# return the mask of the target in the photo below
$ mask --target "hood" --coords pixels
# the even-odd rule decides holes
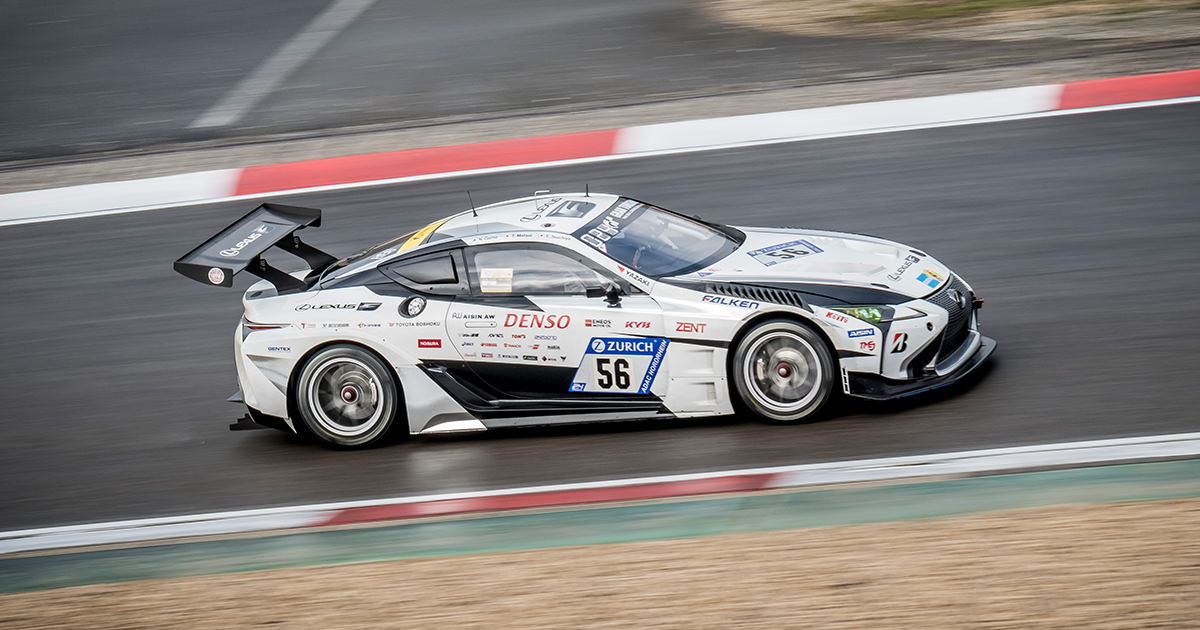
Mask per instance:
[[[733,253],[709,267],[680,277],[686,279],[720,282],[763,283],[791,282],[869,287],[889,290],[913,298],[920,298],[933,292],[949,279],[949,269],[925,253],[895,242],[863,235],[812,230],[747,228],[737,227],[747,235],[744,243]]]

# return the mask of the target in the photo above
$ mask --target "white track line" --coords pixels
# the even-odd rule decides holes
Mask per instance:
[[[310,22],[305,29],[296,35],[252,73],[246,77],[220,101],[188,126],[193,129],[225,126],[235,123],[260,101],[274,90],[304,63],[314,55],[334,37],[373,4],[377,0],[335,0],[329,7]]]
[[[775,475],[767,487],[780,488],[871,480],[915,479],[929,476],[991,474],[1014,471],[1193,457],[1200,456],[1200,432],[992,449],[739,470],[709,472],[479,491],[245,510],[0,532],[0,554],[123,542],[133,542],[216,534],[242,533],[318,525],[338,511],[353,508],[499,496],[655,484],[748,475]]]

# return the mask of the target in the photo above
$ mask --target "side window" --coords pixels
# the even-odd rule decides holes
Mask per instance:
[[[468,255],[472,257],[472,284],[482,295],[584,295],[588,287],[601,287],[614,281],[565,252],[539,248],[505,246],[501,247],[484,247],[468,250]]]
[[[381,268],[384,274],[403,285],[426,293],[445,294],[460,294],[466,292],[465,279],[460,271],[460,255],[456,252],[443,252],[435,254],[399,261]]]

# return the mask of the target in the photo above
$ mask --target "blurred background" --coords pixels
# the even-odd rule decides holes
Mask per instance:
[[[989,373],[967,387],[897,404],[847,404],[826,421],[795,427],[763,425],[743,417],[421,438],[362,453],[333,452],[270,430],[231,434],[225,427],[242,412],[223,399],[235,390],[230,335],[238,316],[240,293],[197,285],[171,272],[170,262],[253,206],[254,200],[220,201],[152,211],[0,226],[0,423],[0,530],[321,502],[440,493],[1196,431],[1200,341],[1192,334],[1199,274],[1200,105],[1177,105],[722,150],[285,196],[279,201],[325,209],[325,225],[305,239],[340,256],[464,208],[468,188],[480,205],[546,189],[615,191],[718,221],[747,225],[788,225],[871,233],[926,249],[967,278],[987,301],[983,322],[1001,349]],[[1192,69],[1200,65],[1200,4],[1194,0],[614,0],[185,2],[181,0],[0,2],[0,194],[386,151]],[[1171,594],[1170,620],[1196,613],[1196,583],[1183,572],[1171,586],[1154,586],[1154,567],[1141,565],[1150,597]],[[1112,592],[1128,586],[1118,573],[1096,583]],[[21,612],[31,600],[2,595],[0,604]],[[1185,511],[1162,517],[1193,532]],[[1075,628],[1112,612],[1098,605]],[[898,566],[874,557],[898,581]]]

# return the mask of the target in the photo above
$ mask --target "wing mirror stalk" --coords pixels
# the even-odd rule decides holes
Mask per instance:
[[[591,298],[595,298],[604,297],[609,308],[619,308],[621,305],[621,290],[619,286],[615,285],[610,285],[607,287],[588,287],[586,290],[586,297]]]

